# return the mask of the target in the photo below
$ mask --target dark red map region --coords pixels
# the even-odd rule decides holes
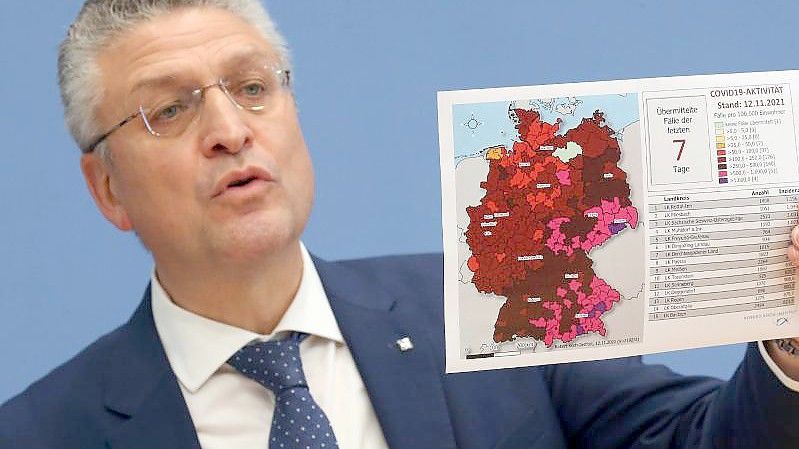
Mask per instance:
[[[496,343],[523,337],[534,337],[551,347],[556,340],[567,342],[590,332],[607,335],[602,316],[620,300],[620,293],[595,274],[589,252],[628,227],[635,228],[638,222],[638,211],[632,206],[626,173],[617,166],[621,156],[619,144],[614,131],[605,124],[604,114],[598,110],[564,134],[557,134],[561,121],[552,124],[541,121],[538,111],[515,109],[519,139],[510,150],[501,145],[485,151],[490,171],[481,186],[486,192],[479,205],[467,208],[470,221],[466,232],[467,242],[472,254],[467,265],[474,274],[471,280],[480,292],[498,295],[507,298],[496,319],[493,338]]]

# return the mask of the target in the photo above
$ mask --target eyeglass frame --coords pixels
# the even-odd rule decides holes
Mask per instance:
[[[148,132],[155,137],[162,137],[159,133],[153,130],[146,116],[143,105],[139,105],[136,111],[118,123],[106,132],[99,136],[89,145],[82,149],[82,154],[89,154],[94,152],[98,146],[108,138],[113,133],[135,119],[140,116]],[[251,108],[247,108],[239,104],[232,96],[225,85],[227,79],[221,78],[214,83],[192,89],[190,93],[193,96],[199,96],[203,102],[205,91],[214,87],[219,87],[220,89],[231,102],[236,107],[241,110],[259,111],[263,106]],[[273,69],[282,79],[280,85],[283,87],[290,87],[291,83],[291,70],[287,69]]]

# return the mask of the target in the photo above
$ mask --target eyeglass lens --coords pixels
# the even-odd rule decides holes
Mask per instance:
[[[202,88],[178,88],[168,85],[149,88],[139,96],[140,111],[149,132],[158,136],[175,136],[184,132],[198,115],[207,90],[218,86],[231,101],[235,105],[239,108],[258,113],[267,113],[277,106],[279,96],[287,83],[286,72],[277,70],[269,66],[239,72],[216,83]]]

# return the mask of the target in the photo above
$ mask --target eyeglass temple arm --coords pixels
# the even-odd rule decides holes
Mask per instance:
[[[93,143],[86,147],[83,151],[84,154],[88,154],[93,152],[100,143],[101,143],[109,136],[114,132],[132,120],[141,113],[138,110],[126,118],[113,127],[108,131],[97,138]]]

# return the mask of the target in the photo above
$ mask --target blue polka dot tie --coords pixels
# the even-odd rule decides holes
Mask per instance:
[[[269,449],[332,449],[338,447],[334,433],[327,417],[311,396],[305,377],[299,353],[299,344],[308,334],[294,333],[286,340],[261,342],[245,346],[229,359],[228,363],[245,375],[261,384],[275,394],[275,406],[269,438]]]

